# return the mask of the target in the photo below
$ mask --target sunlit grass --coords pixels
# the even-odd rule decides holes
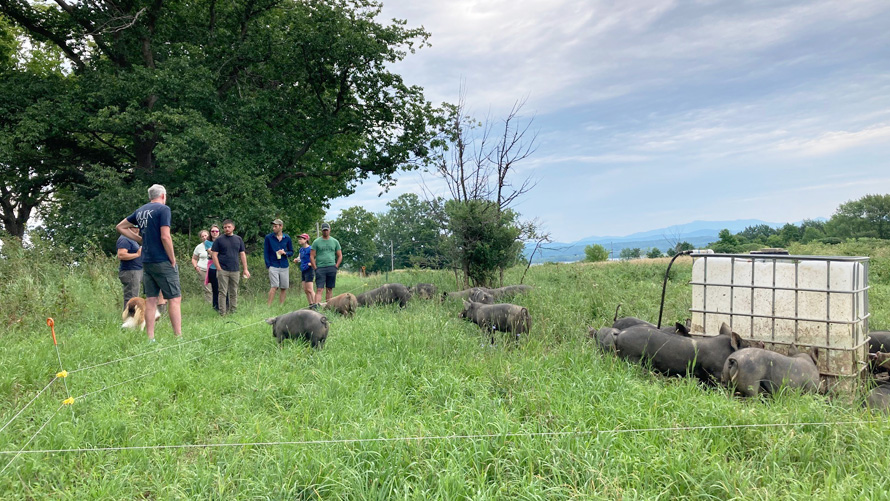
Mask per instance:
[[[260,442],[303,442],[385,438],[406,440],[333,442],[287,445],[23,454],[0,477],[0,498],[51,498],[474,498],[568,499],[617,498],[885,499],[890,485],[886,416],[873,417],[852,402],[788,393],[773,399],[743,401],[689,379],[666,379],[596,351],[586,337],[588,327],[609,324],[619,302],[623,314],[656,320],[665,262],[533,266],[524,281],[536,287],[532,294],[514,299],[532,312],[533,331],[518,343],[501,338],[493,347],[476,326],[457,318],[461,302],[412,302],[402,311],[397,306],[360,309],[352,320],[330,314],[331,330],[325,349],[317,352],[303,343],[287,342],[279,349],[263,319],[305,305],[305,297],[293,290],[285,307],[266,308],[263,266],[256,262],[235,316],[220,318],[201,300],[196,283],[185,283],[183,340],[175,340],[165,317],[157,332],[158,343],[149,346],[143,334],[119,330],[118,286],[111,259],[94,266],[107,274],[78,270],[65,273],[46,265],[28,280],[3,273],[17,284],[3,289],[4,297],[18,293],[45,303],[21,306],[22,321],[10,322],[19,313],[2,311],[11,328],[0,335],[0,427],[58,373],[58,362],[44,318],[54,316],[63,364],[69,371],[162,348],[167,350],[72,374],[66,379],[71,395],[81,395],[157,370],[156,374],[82,398],[55,415],[28,450]],[[67,393],[58,381],[0,435],[0,449],[17,451],[55,411]],[[453,291],[453,275],[443,272],[399,272],[377,277],[340,276],[338,291],[365,290],[385,282],[431,282]],[[669,284],[664,321],[684,320],[689,303],[690,261],[680,260]],[[889,277],[872,277],[872,328],[885,327]],[[859,424],[666,431],[662,428],[851,421]],[[872,269],[885,270],[886,255],[881,253]],[[518,282],[522,268],[509,271],[507,282]],[[13,457],[0,454],[0,469]],[[629,429],[660,429],[625,434]]]

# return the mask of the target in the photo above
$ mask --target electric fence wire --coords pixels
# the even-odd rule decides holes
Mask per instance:
[[[16,454],[4,467],[0,472],[1,476],[17,458],[24,452],[27,447],[56,415],[57,415],[64,405],[65,404],[61,404],[55,411],[31,437],[25,444]]]
[[[33,399],[29,402],[5,424],[0,429],[0,433],[21,414],[25,410],[45,391],[54,383],[60,378],[56,376],[41,390],[37,394]]]
[[[144,356],[149,355],[176,348],[180,348],[186,345],[204,340],[213,338],[238,330],[265,322],[265,320],[261,320],[256,322],[217,333],[192,340],[182,342],[166,347],[141,353],[126,357],[73,370],[67,373],[70,374],[85,371],[112,364],[137,358]]]
[[[329,439],[294,441],[254,442],[195,444],[160,445],[110,447],[29,450],[23,452],[28,454],[49,453],[78,453],[135,450],[190,449],[201,448],[254,447],[346,444],[355,444],[387,442],[412,442],[442,440],[471,440],[501,438],[523,438],[569,436],[632,434],[636,433],[696,431],[737,429],[776,428],[799,426],[817,426],[860,425],[872,423],[872,421],[835,421],[831,422],[758,423],[746,424],[688,426],[601,430],[545,432],[527,432],[433,436],[361,438],[347,439]],[[16,451],[0,451],[0,455],[7,455]]]

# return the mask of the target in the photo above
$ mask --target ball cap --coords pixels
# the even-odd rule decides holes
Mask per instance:
[[[329,224],[327,223],[323,223],[321,226],[321,230],[330,230],[331,228]]]
[[[272,224],[283,225],[283,221],[280,219],[274,219],[272,222]]]
[[[298,238],[301,238],[307,241],[310,240],[310,236],[307,234],[306,233],[299,235]]]

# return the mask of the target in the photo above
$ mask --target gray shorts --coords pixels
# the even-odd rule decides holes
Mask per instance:
[[[155,263],[144,263],[143,268],[143,286],[145,294],[147,298],[158,298],[159,292],[163,293],[164,298],[171,299],[181,297],[181,290],[178,269],[178,264],[174,268],[169,261]]]
[[[285,289],[289,289],[289,268],[268,267],[268,269],[271,288]]]

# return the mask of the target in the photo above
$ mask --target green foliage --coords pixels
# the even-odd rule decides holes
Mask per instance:
[[[849,201],[840,205],[826,226],[831,235],[845,238],[864,237],[874,237],[884,239],[890,239],[890,194],[885,195],[869,194],[857,200]]]
[[[445,262],[441,249],[442,230],[446,219],[443,200],[439,198],[428,201],[421,200],[417,194],[406,193],[387,203],[389,210],[378,215],[379,223],[379,231],[376,240],[379,253],[373,268],[377,272],[391,269],[391,257],[395,268],[419,267],[424,268],[441,268]],[[390,252],[392,245],[392,257]]]
[[[585,247],[585,261],[592,262],[598,262],[607,261],[609,257],[609,254],[605,247],[599,244],[593,244]]]
[[[664,256],[664,255],[661,251],[661,250],[656,247],[653,247],[646,253],[646,257],[651,259],[654,258],[659,258]]]
[[[375,240],[379,225],[378,218],[372,213],[365,210],[361,207],[356,206],[343,210],[340,215],[332,224],[336,231],[336,237],[341,244],[343,255],[343,261],[347,268],[354,270],[360,270],[362,266],[371,267],[377,254],[377,248]]]
[[[144,199],[140,196],[119,207],[118,201],[159,182],[167,187],[174,215],[174,233],[229,217],[236,220],[247,243],[261,239],[273,214],[286,218],[293,227],[304,227],[320,216],[327,200],[350,193],[357,183],[374,176],[387,184],[399,169],[411,169],[424,162],[432,134],[427,127],[432,110],[419,87],[409,85],[389,69],[426,41],[428,34],[401,21],[378,23],[381,5],[363,0],[302,2],[237,0],[199,4],[134,1],[110,8],[88,1],[68,10],[53,4],[11,1],[2,3],[3,12],[28,36],[32,47],[43,41],[65,55],[67,73],[42,115],[44,129],[32,134],[31,142],[39,151],[59,153],[52,160],[81,174],[74,182],[42,181],[42,190],[53,195],[54,206],[46,208],[48,230],[74,248],[79,241],[94,241]],[[98,207],[105,216],[91,220],[78,221],[86,206]],[[57,137],[65,141],[67,148],[48,148]],[[14,168],[26,169],[21,161]]]
[[[688,250],[693,250],[694,246],[690,243],[686,241],[678,242],[673,248],[668,249],[665,255],[672,257],[678,253]]]
[[[463,272],[465,277],[475,286],[489,286],[493,284],[501,271],[518,263],[524,246],[520,239],[521,231],[517,224],[517,214],[511,210],[499,210],[497,203],[483,200],[472,200],[465,202],[450,200],[445,203],[445,211],[448,217],[447,229],[449,234],[444,243],[446,253],[455,267]]]
[[[623,248],[618,256],[623,260],[638,259],[642,257],[642,250],[639,248]]]

